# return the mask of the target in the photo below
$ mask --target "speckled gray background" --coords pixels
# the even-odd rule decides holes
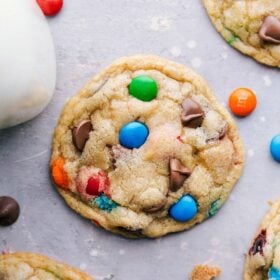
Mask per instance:
[[[280,89],[279,70],[265,67],[242,55],[228,46],[212,27],[199,0],[65,0],[64,10],[56,17],[48,20],[52,31],[57,53],[58,79],[55,95],[47,109],[37,118],[23,125],[0,131],[0,195],[13,195],[20,203],[23,211],[17,223],[8,228],[0,228],[0,247],[12,250],[27,250],[41,252],[81,268],[100,279],[129,280],[157,279],[166,280],[185,280],[194,265],[205,262],[222,266],[223,273],[220,279],[235,280],[241,278],[244,256],[261,219],[268,208],[267,201],[280,197],[279,176],[280,165],[271,160],[268,149],[269,141],[273,135],[280,132]],[[207,79],[219,100],[226,104],[229,93],[236,87],[246,86],[255,90],[259,102],[257,110],[249,117],[242,119],[236,119],[247,149],[247,163],[244,174],[234,190],[228,202],[216,216],[187,232],[172,235],[156,240],[129,240],[113,235],[95,227],[89,222],[81,218],[68,208],[53,188],[49,179],[48,164],[52,134],[62,107],[66,100],[82,87],[88,79],[116,58],[137,53],[151,53],[161,55],[192,67]]]

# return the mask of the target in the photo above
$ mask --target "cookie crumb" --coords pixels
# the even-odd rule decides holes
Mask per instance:
[[[222,270],[218,267],[212,267],[205,265],[197,265],[193,270],[190,277],[190,280],[211,280],[215,278],[220,275],[221,271]]]

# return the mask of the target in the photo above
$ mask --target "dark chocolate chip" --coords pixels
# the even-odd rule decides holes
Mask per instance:
[[[72,131],[73,144],[74,144],[76,148],[80,151],[83,151],[85,145],[87,140],[89,139],[89,135],[93,128],[90,120],[82,120],[77,126],[76,125]]]
[[[252,246],[249,251],[249,254],[252,255],[256,255],[257,253],[261,253],[259,254],[263,255],[263,247],[265,246],[266,242],[266,230],[262,230],[258,236],[256,237]]]
[[[5,196],[1,196],[3,197],[0,197],[0,225],[3,226],[8,226],[14,223],[15,223],[18,218],[20,212],[20,208],[18,203],[17,202],[17,201],[10,197]]]
[[[190,170],[181,163],[181,161],[175,158],[171,158],[169,163],[170,173],[170,184],[169,189],[174,192],[175,191],[179,190],[183,185],[184,181],[190,176],[191,172]]]
[[[275,17],[271,16],[267,16],[264,20],[260,30],[259,33],[260,38],[264,41],[267,42],[280,44],[280,20]]]
[[[199,104],[190,98],[186,98],[182,103],[183,111],[181,115],[181,120],[184,126],[186,126],[192,128],[196,128],[202,125],[202,124],[204,117],[204,113]]]

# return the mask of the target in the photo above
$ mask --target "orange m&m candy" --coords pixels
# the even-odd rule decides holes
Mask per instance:
[[[232,112],[236,115],[242,117],[246,116],[253,112],[253,111],[256,107],[257,103],[257,101],[255,93],[251,90],[247,88],[238,88],[232,92],[229,98],[229,106]]]
[[[62,188],[67,189],[69,184],[69,180],[67,174],[64,169],[64,164],[65,162],[63,158],[58,158],[54,160],[51,167],[51,171],[53,179],[56,185],[57,185]]]

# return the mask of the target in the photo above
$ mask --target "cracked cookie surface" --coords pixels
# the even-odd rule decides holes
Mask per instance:
[[[32,253],[22,252],[7,254],[3,255],[0,255],[0,279],[3,280],[62,280],[60,279],[69,280],[94,280],[90,277],[84,273],[76,269],[69,266],[56,261],[50,259],[42,255]]]
[[[241,174],[244,162],[243,146],[235,123],[226,110],[217,102],[205,81],[198,75],[184,66],[156,56],[140,55],[119,59],[91,80],[78,94],[71,98],[64,108],[55,132],[53,142],[53,151],[50,165],[53,179],[59,191],[71,208],[96,224],[110,231],[130,237],[157,237],[173,232],[185,230],[214,215],[224,203]],[[132,80],[141,83],[135,96],[141,95],[141,89],[152,90],[153,99],[144,101],[130,94]],[[131,141],[137,140],[137,148],[125,147],[124,134]],[[130,138],[136,131],[137,137]]]
[[[255,59],[260,62],[271,66],[280,67],[280,0],[202,0],[212,22],[217,30],[229,44],[243,53],[254,58]]]
[[[244,272],[244,280],[275,280],[280,279],[280,200],[274,203],[262,222],[257,234],[256,235],[247,255],[246,260]]]

